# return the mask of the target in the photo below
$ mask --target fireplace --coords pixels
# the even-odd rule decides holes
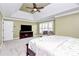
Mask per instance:
[[[33,37],[32,26],[30,25],[21,25],[20,35],[20,39],[29,37]]]

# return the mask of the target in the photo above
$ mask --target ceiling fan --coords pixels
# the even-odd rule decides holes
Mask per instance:
[[[43,9],[45,7],[37,7],[36,3],[33,3],[33,7],[27,7],[25,8],[32,9],[31,13],[38,12],[40,12],[40,9]]]

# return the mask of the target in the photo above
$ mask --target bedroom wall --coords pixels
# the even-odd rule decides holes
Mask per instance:
[[[37,33],[37,23],[33,22],[23,21],[14,21],[14,29],[13,34],[14,38],[19,38],[19,32],[21,28],[20,26],[23,25],[32,25],[32,29],[34,37]]]
[[[1,45],[3,40],[1,39],[3,39],[2,36],[2,15],[0,11],[0,45]]]
[[[71,15],[65,16],[64,16],[56,18],[55,25],[55,31],[56,35],[61,35],[74,37],[79,38],[79,13],[76,13]]]

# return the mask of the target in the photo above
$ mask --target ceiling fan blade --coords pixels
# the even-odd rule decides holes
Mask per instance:
[[[34,3],[33,2],[33,7],[36,8],[36,4]]]
[[[43,9],[45,7],[37,7],[37,9]]]
[[[41,12],[39,11],[41,10],[37,9],[38,12]]]
[[[33,15],[34,11],[34,10],[32,10],[31,12]]]
[[[30,11],[33,12],[33,10]]]
[[[34,9],[31,7],[26,7],[26,8],[30,9]]]

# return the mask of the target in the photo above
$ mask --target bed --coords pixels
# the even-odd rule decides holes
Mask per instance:
[[[36,56],[79,56],[79,39],[77,38],[75,38],[63,36],[52,35],[50,36],[46,36],[40,37],[33,39],[29,42],[29,47],[32,51],[36,53]]]

